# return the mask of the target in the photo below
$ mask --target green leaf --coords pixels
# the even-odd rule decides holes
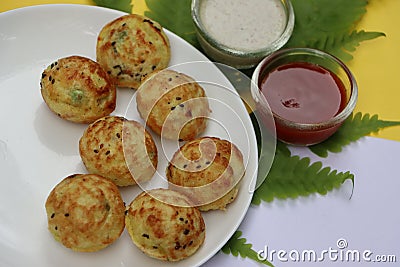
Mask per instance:
[[[321,33],[318,38],[318,39],[306,41],[303,46],[314,48],[325,51],[333,55],[334,55],[342,60],[347,62],[353,59],[353,57],[350,53],[355,51],[362,41],[374,39],[381,36],[385,36],[385,33],[375,32],[355,31],[355,30],[350,33],[346,32],[338,33]]]
[[[191,0],[146,0],[146,4],[149,10],[145,12],[146,16],[158,22],[165,28],[173,32],[187,41],[195,47],[199,48],[199,44],[196,36],[195,27],[191,17]]]
[[[325,141],[319,144],[315,145],[309,147],[311,151],[321,157],[328,157],[328,151],[335,153],[341,152],[343,147],[349,144],[358,140],[363,137],[372,133],[378,132],[380,130],[387,127],[398,126],[400,125],[400,121],[390,121],[380,120],[377,115],[369,116],[371,115],[367,113],[363,115],[360,111],[358,113],[350,115],[339,129],[335,134]]]
[[[298,42],[302,39],[310,40],[317,39],[321,33],[334,32],[342,32],[354,28],[357,23],[366,12],[367,0],[334,0],[336,1],[328,0],[291,0],[295,13],[295,27],[290,41],[294,41]]]
[[[276,146],[276,150],[277,154],[278,152],[282,153],[286,156],[290,157],[291,153],[288,147],[285,143],[278,141],[277,140]]]
[[[273,265],[268,261],[259,259],[257,252],[252,249],[252,245],[246,243],[246,239],[244,238],[240,238],[242,234],[242,232],[237,230],[227,243],[223,246],[221,250],[226,254],[231,254],[237,258],[239,254],[242,258],[248,258],[265,265],[273,267]]]
[[[103,7],[105,7],[122,11],[127,13],[131,13],[132,9],[131,0],[93,0],[96,5]]]
[[[283,148],[278,146],[272,167],[265,180],[255,192],[252,200],[252,204],[259,205],[263,201],[270,202],[277,198],[281,199],[296,198],[302,196],[308,196],[315,193],[323,195],[332,190],[339,187],[347,180],[351,180],[354,186],[354,175],[349,172],[339,172],[328,167],[323,167],[322,163],[318,161],[311,164],[310,158],[306,157],[302,158],[298,156],[293,156]]]
[[[370,40],[382,36],[386,34],[379,32],[372,32],[358,31],[354,30],[357,23],[366,11],[367,0],[337,0],[333,1],[329,0],[291,0],[295,11],[295,26],[291,37],[285,47],[309,47],[319,49],[330,53],[338,57],[344,61],[349,61],[353,58],[350,52],[354,52],[362,41]]]

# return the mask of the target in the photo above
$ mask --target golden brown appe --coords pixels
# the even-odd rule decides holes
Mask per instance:
[[[64,179],[52,189],[45,204],[48,221],[48,228],[55,239],[66,247],[75,251],[86,252],[92,252],[100,250],[115,242],[120,236],[125,226],[125,207],[117,186],[110,181],[100,176],[91,174],[75,174]]]
[[[138,90],[136,95],[137,107],[140,116],[146,121],[146,125],[156,133],[168,139],[185,141],[194,139],[207,128],[207,119],[210,113],[209,103],[204,90],[193,78],[183,73],[168,69],[159,71],[146,78]]]
[[[228,204],[235,200],[239,189],[239,183],[244,174],[245,170],[242,153],[236,146],[229,141],[220,139],[215,137],[201,137],[184,144],[174,155],[166,170],[166,176],[170,183],[170,188],[177,190],[187,195],[198,207],[201,211],[205,211],[219,209],[225,209]]]
[[[146,17],[136,14],[128,14],[120,17],[110,22],[103,27],[98,36],[96,51],[96,56],[97,60],[107,71],[114,79],[117,85],[121,87],[130,87],[134,89],[138,88],[143,78],[154,71],[163,69],[167,67],[171,56],[169,40],[160,24]]]
[[[134,244],[147,255],[157,259],[171,261],[178,261],[187,258],[196,252],[203,243],[205,239],[205,224],[202,216],[199,210],[191,206],[190,201],[183,195],[177,192],[166,189],[154,189],[147,192],[143,192],[133,200],[127,208],[126,221],[126,227],[131,238]],[[169,203],[174,203],[174,205],[168,204]]]
[[[101,175],[109,179],[119,186],[127,186],[136,184],[138,182],[144,182],[150,180],[153,176],[157,167],[158,159],[157,148],[152,137],[139,122],[128,120],[122,117],[116,116],[106,116],[90,124],[79,141],[79,149],[81,158],[88,171],[92,173]]]
[[[50,65],[43,71],[40,84],[42,96],[45,102],[52,111],[60,117],[73,122],[82,123],[90,123],[113,112],[116,106],[116,87],[109,76],[98,63],[90,59],[79,56],[69,56],[58,60]]]

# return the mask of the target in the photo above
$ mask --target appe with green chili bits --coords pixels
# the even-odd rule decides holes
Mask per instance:
[[[116,106],[116,87],[109,75],[97,62],[85,57],[73,55],[59,59],[55,62],[51,63],[42,73],[40,84],[42,97],[49,108],[60,117],[73,122],[82,123],[90,123],[113,112]]]
[[[164,69],[168,66],[171,55],[169,39],[160,24],[144,16],[136,14],[128,14],[120,17],[110,22],[103,27],[98,36],[96,50],[96,59],[101,65],[112,77],[115,81],[116,85],[120,87],[127,87],[137,89],[145,77],[155,71]]]

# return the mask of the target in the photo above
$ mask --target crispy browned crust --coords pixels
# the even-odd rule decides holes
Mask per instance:
[[[146,125],[156,133],[166,138],[176,140],[192,140],[205,130],[207,125],[207,119],[210,113],[209,104],[204,90],[191,76],[168,69],[157,72],[147,78],[143,83],[136,94],[137,108],[142,118],[146,121]]]
[[[185,193],[198,206],[201,211],[205,211],[219,209],[223,209],[236,198],[239,187],[239,183],[244,174],[243,156],[238,148],[229,141],[220,139],[215,137],[202,137],[185,143],[174,155],[166,170],[166,176],[171,185],[170,187]],[[175,185],[190,188],[188,189],[175,187]],[[208,145],[203,146],[200,144],[205,141]]]
[[[98,119],[111,113],[116,108],[116,88],[110,77],[97,62],[87,58],[79,56],[69,56],[58,60],[50,65],[43,71],[41,79],[41,93],[45,102],[52,111],[60,117],[73,122],[82,123],[90,123]]]
[[[203,243],[205,239],[205,224],[202,215],[198,209],[190,206],[189,200],[183,195],[177,192],[166,189],[156,189],[148,192],[143,192],[131,202],[127,209],[126,222],[126,227],[134,244],[148,256],[162,260],[173,261],[178,261],[186,258],[194,254]],[[171,203],[176,203],[184,206],[176,206],[160,201],[159,199],[165,200]]]
[[[86,174],[76,174],[63,179],[60,183],[56,185],[49,195],[45,204],[48,221],[48,228],[56,240],[60,242],[66,247],[75,251],[90,252],[101,250],[114,242],[119,238],[125,227],[125,218],[124,214],[125,208],[123,201],[116,185],[110,181],[98,175]]]
[[[97,60],[107,71],[114,79],[117,85],[121,87],[130,87],[134,89],[138,88],[143,78],[154,71],[163,69],[167,67],[171,56],[169,40],[160,24],[146,17],[136,14],[129,14],[118,18],[110,22],[104,26],[98,36],[96,51],[96,56]]]
[[[155,172],[158,163],[157,148],[151,136],[140,123],[117,116],[106,116],[89,125],[85,131],[79,142],[79,147],[80,155],[84,164],[89,172],[101,175],[109,179],[119,186],[127,186],[136,184],[137,180],[141,182],[150,180]]]

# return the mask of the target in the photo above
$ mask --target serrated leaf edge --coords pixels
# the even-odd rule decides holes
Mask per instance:
[[[326,195],[330,191],[344,183],[346,181],[350,179],[353,186],[352,193],[354,189],[354,176],[350,171],[344,172],[340,172],[328,166],[324,166],[322,162],[320,161],[311,162],[310,157],[301,157],[297,155],[291,156],[293,155],[288,156],[277,151],[277,155],[283,159],[286,158],[286,162],[293,161],[298,161],[292,167],[291,172],[301,171],[309,172],[313,169],[315,173],[310,173],[313,175],[307,175],[306,178],[315,179],[308,184],[300,183],[294,185],[291,181],[285,180],[286,186],[289,183],[296,186],[286,187],[286,191],[289,187],[292,189],[296,187],[296,190],[287,191],[282,193],[283,186],[281,186],[282,182],[279,182],[279,178],[277,178],[278,182],[276,183],[274,188],[275,192],[270,193],[266,193],[268,189],[268,176],[261,185],[255,192],[253,196],[252,203],[254,205],[259,205],[263,202],[271,202],[275,199],[279,199],[283,200],[288,199],[295,199],[299,197],[305,197],[314,194]],[[326,183],[326,179],[332,179],[331,176],[341,176],[341,179],[332,182],[328,184]],[[323,180],[317,180],[324,176],[324,182],[320,184]],[[299,189],[300,186],[302,190]]]
[[[258,253],[252,249],[252,244],[246,243],[246,239],[242,237],[242,232],[238,230],[237,230],[228,241],[222,248],[221,251],[226,254],[230,254],[236,257],[240,256],[240,257],[244,258],[248,258],[268,266],[274,267],[267,259],[263,260],[258,257]]]
[[[378,132],[381,130],[389,127],[400,126],[400,121],[391,121],[381,120],[377,114],[371,115],[369,113],[365,113],[357,112],[356,114],[352,113],[346,120],[342,126],[335,134],[325,141],[317,145],[309,146],[310,151],[322,158],[326,158],[328,156],[329,152],[334,153],[338,153],[342,151],[344,147],[348,145],[357,141],[365,136]],[[360,129],[360,125],[367,124],[367,123],[376,124],[368,131],[359,135],[354,135],[344,134],[345,131],[350,128],[356,130]],[[340,142],[336,142],[332,145],[332,139],[338,136],[348,137],[348,139],[341,139]]]

